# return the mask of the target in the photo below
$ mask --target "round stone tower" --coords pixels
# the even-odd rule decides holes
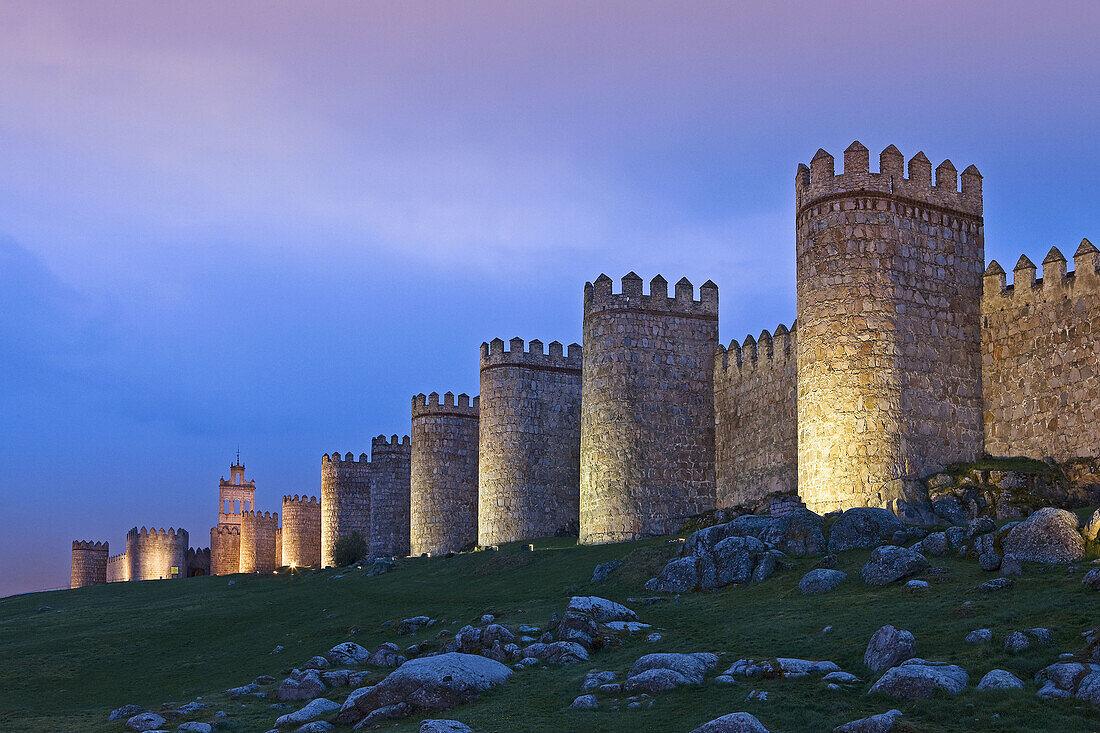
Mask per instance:
[[[447,392],[441,404],[438,393],[416,395],[412,400],[412,426],[410,535],[411,555],[430,553],[434,555],[463,549],[475,543],[477,538],[479,398],[460,394],[456,402],[454,394]]]
[[[278,565],[276,554],[276,530],[278,523],[278,513],[250,511],[241,513],[240,536],[240,573],[269,573],[274,571]]]
[[[73,541],[72,545],[71,568],[71,588],[76,588],[98,584],[105,584],[107,580],[107,568],[109,552],[109,542]]]
[[[218,525],[210,529],[211,575],[226,575],[240,572],[240,525]]]
[[[482,546],[575,532],[578,522],[581,384],[581,347],[573,343],[565,355],[561,342],[550,342],[548,353],[544,353],[542,341],[532,340],[526,351],[523,339],[513,338],[507,351],[501,338],[481,345],[480,369],[478,541]]]
[[[684,518],[715,508],[713,367],[718,345],[718,287],[708,280],[700,288],[700,300],[694,300],[694,287],[685,277],[675,285],[675,297],[668,297],[667,281],[659,275],[650,282],[650,294],[644,296],[642,281],[634,272],[622,277],[622,293],[613,294],[611,279],[603,275],[585,286],[584,301],[580,481],[580,542],[585,543],[617,542],[677,531]]]
[[[371,539],[371,464],[366,454],[362,452],[357,461],[351,452],[342,457],[337,451],[329,455],[323,455],[321,462],[321,550],[323,567],[335,566],[335,545],[338,540],[356,531],[369,546]]]
[[[406,435],[401,439],[394,435],[388,440],[383,434],[372,440],[371,457],[372,473],[371,496],[371,516],[370,554],[375,557],[388,556],[407,556],[410,552],[410,516],[411,448],[410,437]]]
[[[136,526],[128,532],[126,542],[127,549],[126,556],[129,567],[127,579],[135,581],[144,580],[172,579],[186,577],[186,554],[189,547],[189,536],[186,530],[171,528],[167,530],[143,527],[139,530]]]
[[[283,496],[282,505],[283,516],[281,558],[277,558],[277,564],[282,566],[319,568],[321,557],[321,507],[315,496],[294,496]]]
[[[911,482],[952,462],[975,460],[982,451],[980,304],[984,258],[981,176],[973,165],[963,171],[961,192],[955,167],[948,160],[938,165],[934,185],[931,164],[922,152],[910,159],[907,176],[903,175],[903,155],[892,145],[880,154],[880,172],[870,173],[868,150],[856,141],[844,153],[844,173],[835,174],[833,157],[820,149],[808,167],[800,164],[796,178],[797,278],[798,490],[807,507],[820,513],[860,506],[890,506],[907,495]]]

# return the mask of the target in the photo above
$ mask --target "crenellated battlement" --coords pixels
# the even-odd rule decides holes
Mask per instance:
[[[466,416],[477,419],[479,412],[479,397],[475,396],[471,399],[465,392],[456,396],[451,392],[445,393],[441,402],[439,393],[434,392],[427,395],[421,393],[412,397],[412,419],[433,414],[442,414],[454,416]]]
[[[242,518],[246,518],[254,520],[269,521],[278,522],[278,512],[262,512],[249,510],[251,511],[245,511],[241,513]]]
[[[100,551],[105,553],[109,553],[109,542],[105,541],[99,542],[101,541],[72,541],[72,550],[95,551]]]
[[[775,366],[783,369],[796,358],[796,333],[797,323],[793,322],[789,330],[783,323],[778,326],[773,334],[766,329],[762,331],[758,339],[749,334],[741,343],[732,339],[728,347],[719,346],[715,361],[716,375],[726,373],[732,367],[742,371],[747,369],[768,368]]]
[[[394,453],[403,453],[408,454],[411,450],[411,445],[410,436],[406,435],[399,438],[399,436],[395,434],[388,438],[384,435],[380,435],[372,439],[372,458],[381,453],[387,454]]]
[[[822,148],[818,150],[809,165],[799,164],[795,180],[797,210],[800,215],[804,208],[833,197],[850,197],[861,192],[884,194],[902,203],[913,205],[928,205],[980,218],[983,212],[982,177],[975,165],[968,166],[960,176],[951,160],[945,160],[936,167],[934,182],[932,164],[923,152],[919,152],[908,161],[908,176],[904,175],[904,156],[893,144],[881,152],[878,172],[870,171],[869,150],[856,140],[843,153],[843,173],[835,173],[835,158]]]
[[[586,282],[584,290],[584,313],[587,318],[601,311],[615,310],[651,311],[665,314],[691,315],[717,319],[718,311],[718,287],[710,279],[700,286],[698,301],[694,296],[694,285],[685,277],[676,283],[673,297],[668,296],[668,282],[660,274],[651,279],[648,294],[643,293],[643,281],[636,273],[631,272],[621,278],[621,290],[617,293],[613,291],[612,280],[606,274],[602,274],[593,282]]]
[[[235,525],[217,525],[211,529],[212,535],[223,536],[228,536],[235,535],[239,536],[240,532],[239,526]]]
[[[314,504],[320,504],[316,496],[299,495],[295,494],[296,495],[284,495],[282,499],[284,505],[290,503],[303,505]]]
[[[369,463],[369,456],[365,453],[361,453],[357,460],[353,453],[349,452],[342,456],[338,451],[331,454],[322,454],[322,463]]]
[[[582,362],[582,347],[575,343],[569,344],[567,352],[559,341],[552,341],[548,346],[548,351],[544,352],[544,343],[537,339],[529,341],[529,348],[525,350],[524,340],[517,337],[510,340],[506,350],[504,340],[497,338],[481,344],[480,370],[483,370],[501,365],[515,365],[538,369],[570,370],[580,373]]]
[[[991,260],[985,271],[983,281],[983,303],[992,306],[1005,299],[1019,298],[1043,300],[1052,297],[1065,297],[1084,288],[1090,292],[1100,291],[1100,251],[1086,238],[1081,241],[1074,255],[1074,270],[1067,270],[1067,259],[1057,247],[1052,247],[1042,262],[1041,276],[1039,269],[1027,255],[1021,255],[1013,269],[1011,284],[1005,269],[995,260]]]
[[[143,525],[140,530],[136,527],[132,528],[127,534],[127,538],[144,538],[167,537],[186,536],[187,532],[183,529],[170,528],[166,531],[163,527],[159,529],[152,527],[147,528]]]

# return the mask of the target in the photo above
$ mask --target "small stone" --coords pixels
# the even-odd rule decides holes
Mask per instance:
[[[845,572],[824,568],[819,568],[810,571],[803,576],[798,585],[800,592],[805,595],[824,593],[835,589],[847,576]]]
[[[1006,638],[1004,644],[1004,649],[1009,652],[1015,654],[1021,653],[1029,648],[1030,643],[1026,635],[1019,631],[1015,631]]]
[[[1021,576],[1023,571],[1022,566],[1016,556],[1012,554],[1006,554],[1002,559],[1000,567],[1000,574],[1005,577]]]
[[[986,643],[991,641],[992,637],[992,633],[990,629],[984,628],[972,631],[968,633],[964,640],[967,643]]]
[[[442,719],[427,719],[421,722],[419,733],[472,733],[472,729],[459,721]]]
[[[210,724],[203,722],[187,722],[177,726],[177,733],[211,733],[213,729]]]
[[[746,712],[738,712],[726,715],[708,722],[691,731],[691,733],[769,733],[756,717]]]
[[[1092,569],[1086,573],[1082,580],[1082,584],[1086,587],[1092,590],[1100,590],[1100,567]]]
[[[1013,583],[1012,579],[1007,577],[1000,577],[983,583],[978,586],[978,588],[981,592],[986,593],[1001,591],[1012,587]]]
[[[276,655],[280,653],[285,649],[282,645],[278,645],[274,647],[270,653],[272,655]]]
[[[595,695],[589,694],[579,696],[573,700],[570,707],[574,709],[578,709],[589,710],[599,708],[599,702]]]
[[[126,704],[112,711],[109,716],[109,721],[114,721],[126,718],[129,718],[143,711],[142,707],[134,704]]]
[[[646,641],[651,643],[659,641],[664,637],[659,633],[655,632],[650,634],[646,637]]]
[[[126,727],[135,731],[150,731],[160,728],[167,722],[165,718],[155,713],[149,712],[143,712],[129,718],[126,723]]]
[[[902,711],[894,709],[887,712],[843,724],[833,729],[833,733],[891,733],[895,728],[895,721],[902,716]]]
[[[873,671],[881,671],[894,666],[914,656],[915,638],[910,631],[896,629],[891,625],[885,625],[876,631],[869,642],[864,657],[864,664]]]
[[[929,586],[927,581],[913,579],[907,582],[904,587],[906,591],[913,593],[922,593],[928,590]]]
[[[994,552],[985,552],[979,556],[979,565],[982,570],[990,572],[998,570],[1001,566],[1002,560],[1001,556]]]
[[[601,563],[596,566],[593,572],[589,582],[594,583],[602,582],[615,570],[622,565],[622,560],[613,560]]]
[[[1025,686],[1022,681],[1014,675],[1006,670],[994,669],[986,674],[977,685],[977,690],[981,691],[988,690],[1002,690],[1021,689]]]

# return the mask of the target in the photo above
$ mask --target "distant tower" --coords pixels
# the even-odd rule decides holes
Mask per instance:
[[[438,393],[416,395],[412,400],[412,426],[410,539],[411,553],[417,555],[427,552],[435,554],[461,550],[477,542],[478,464],[478,427],[479,399],[475,396],[472,402],[466,394],[459,395],[456,403],[455,396],[448,391],[441,405]]]
[[[237,459],[231,467],[231,476],[229,482],[223,477],[219,483],[219,525],[241,525],[241,513],[255,509],[255,493],[256,489],[254,480],[245,481],[244,476],[245,466],[240,460],[238,451]]]
[[[277,565],[295,567],[310,567],[319,568],[321,559],[321,507],[316,497],[292,495],[282,497],[283,523],[281,541],[281,557],[276,558]]]
[[[109,552],[109,542],[73,541],[72,546],[71,569],[71,588],[76,588],[98,584],[105,584],[107,580],[107,568]]]
[[[351,451],[341,458],[341,453],[335,452],[330,455],[323,455],[321,461],[321,550],[323,567],[335,566],[335,545],[338,540],[357,532],[368,545],[371,541],[371,475],[372,467],[366,454],[362,452],[357,461]]]
[[[370,556],[407,556],[410,552],[411,454],[410,436],[406,435],[401,440],[395,434],[388,440],[383,434],[372,440],[371,457],[370,548]]]
[[[248,511],[241,514],[240,541],[240,573],[271,573],[278,567],[276,532],[278,525],[278,513]]]
[[[171,528],[167,530],[142,527],[140,530],[135,526],[127,533],[126,544],[127,550],[126,555],[128,566],[127,579],[133,581],[183,578],[187,576],[187,552],[189,548],[189,536],[187,530]]]
[[[708,280],[700,288],[700,300],[695,301],[693,285],[685,278],[676,283],[674,297],[668,297],[666,280],[659,275],[651,280],[649,296],[643,294],[642,278],[631,272],[622,279],[622,293],[613,295],[611,279],[604,275],[585,285],[584,302],[580,480],[580,542],[585,543],[617,542],[677,531],[685,518],[715,508],[713,370],[718,344],[718,287]]]
[[[210,537],[211,575],[226,575],[240,572],[240,525],[218,525],[210,529]]]
[[[560,342],[549,343],[549,353],[544,353],[542,341],[532,340],[527,351],[523,339],[513,338],[507,352],[501,338],[481,345],[480,367],[478,540],[483,546],[576,532],[579,516],[581,373],[581,346],[572,343],[566,355]]]
[[[879,173],[870,173],[868,150],[856,141],[844,152],[844,173],[835,174],[833,157],[820,149],[808,167],[800,164],[796,178],[798,370],[798,491],[809,508],[819,513],[859,506],[887,506],[905,495],[908,483],[954,462],[973,461],[983,450],[980,328],[979,315],[984,259],[981,176],[972,165],[961,174],[961,192],[955,167],[947,160],[937,167],[933,185],[931,163],[922,152],[910,159],[908,178],[903,175],[903,155],[892,145],[881,153]]]

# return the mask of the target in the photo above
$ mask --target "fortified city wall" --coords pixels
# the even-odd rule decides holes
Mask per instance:
[[[109,552],[109,542],[73,541],[72,545],[71,566],[71,578],[70,587],[75,588],[106,583]]]
[[[484,546],[576,531],[579,503],[581,381],[581,346],[572,343],[565,354],[561,343],[552,341],[546,354],[540,340],[532,340],[527,351],[521,338],[512,338],[506,351],[504,341],[499,338],[481,345],[478,475],[478,542]]]
[[[427,396],[420,394],[412,398],[410,545],[412,554],[436,554],[462,550],[478,541],[478,448],[479,398],[461,394],[457,398],[450,392],[445,394],[441,404],[438,392]]]
[[[860,506],[884,506],[906,493],[908,482],[955,462],[972,461],[982,453],[980,292],[984,260],[981,175],[972,165],[963,172],[961,192],[955,167],[948,161],[939,164],[933,186],[931,164],[922,152],[910,160],[908,177],[903,176],[903,155],[892,145],[881,153],[879,173],[870,173],[867,149],[856,141],[844,153],[844,173],[835,174],[833,157],[820,149],[808,167],[800,165],[796,179],[798,368],[798,490],[809,508],[820,513]]]
[[[134,527],[127,533],[126,542],[127,550],[126,555],[129,567],[127,579],[135,581],[144,580],[171,579],[186,577],[186,554],[189,547],[189,537],[186,530],[171,528],[166,531],[162,528],[158,530]]]
[[[210,548],[189,548],[186,553],[185,559],[186,565],[186,577],[193,577],[209,575],[211,559]]]
[[[250,511],[241,513],[240,538],[240,573],[271,573],[277,568],[276,549],[276,531],[278,523],[278,513]]]
[[[1052,457],[1058,461],[1100,456],[1100,252],[1085,238],[1074,255],[1074,271],[1067,272],[1067,259],[1054,247],[1043,261],[1041,278],[1036,278],[1037,267],[1024,255],[1014,268],[1012,284],[1008,284],[1005,272],[995,260],[986,269],[981,305],[983,336],[983,392],[985,415],[985,451],[996,456]]]
[[[643,294],[643,280],[632,272],[622,278],[622,293],[612,293],[612,280],[604,274],[584,287],[580,502],[580,542],[585,543],[617,542],[676,531],[684,518],[715,508],[713,360],[718,346],[718,287],[709,280],[700,287],[700,299],[695,301],[693,284],[684,277],[676,284],[674,297],[669,298],[667,281],[659,275],[651,279],[649,295]]]
[[[130,566],[129,559],[125,553],[108,557],[107,574],[107,583],[130,581]]]
[[[369,552],[372,557],[395,556],[407,556],[410,551],[411,456],[412,448],[408,434],[400,439],[395,434],[388,440],[383,434],[372,439],[371,454],[371,487]]]
[[[211,575],[226,575],[240,572],[240,525],[219,525],[211,528],[210,533]]]
[[[316,497],[310,496],[286,495],[282,500],[283,524],[281,534],[281,551],[276,563],[281,566],[319,568],[321,559],[321,507]]]
[[[323,567],[335,566],[335,545],[338,540],[356,531],[369,546],[371,539],[371,465],[366,453],[361,453],[357,461],[349,451],[343,458],[337,451],[329,455],[323,455],[321,461],[321,551]]]
[[[765,329],[758,340],[749,334],[740,345],[735,339],[727,349],[719,345],[714,371],[716,495],[719,509],[748,504],[769,496],[794,493],[797,488],[797,347],[796,326],[788,330],[785,325],[778,325],[773,336]]]

